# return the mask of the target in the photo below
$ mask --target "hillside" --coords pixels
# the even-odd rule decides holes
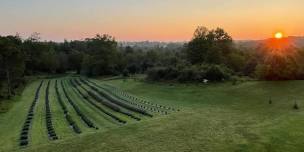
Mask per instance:
[[[24,120],[28,105],[32,102],[34,92],[40,81],[33,83],[26,88],[21,98],[8,113],[0,115],[0,138],[5,140],[0,141],[1,146],[0,151],[9,151],[13,150],[32,151],[102,151],[116,152],[121,151],[204,151],[254,151],[258,152],[265,151],[303,151],[303,115],[302,107],[304,96],[303,90],[304,81],[266,82],[255,81],[239,83],[235,85],[228,83],[221,83],[205,85],[179,84],[148,83],[132,80],[119,80],[101,81],[91,80],[100,85],[108,85],[123,90],[131,96],[135,96],[154,104],[177,108],[181,110],[166,115],[162,115],[137,121],[132,120],[123,126],[116,126],[101,118],[91,106],[82,103],[82,99],[75,95],[70,87],[66,87],[69,93],[82,111],[86,111],[86,115],[98,126],[99,130],[87,128],[77,117],[76,113],[70,113],[84,133],[76,135],[67,125],[54,94],[55,79],[51,80],[50,98],[51,111],[53,115],[54,127],[59,139],[50,141],[46,136],[46,129],[43,124],[45,120],[43,114],[35,115],[31,138],[29,146],[22,148],[18,146],[18,141],[21,127]],[[38,102],[38,113],[44,111],[43,102]],[[299,103],[299,110],[292,109],[295,100]],[[38,100],[44,101],[44,92]],[[273,104],[268,104],[270,96]],[[46,83],[41,89],[46,90]],[[63,85],[70,86],[67,82]],[[68,106],[69,110],[73,107]],[[128,120],[130,118],[122,117]]]

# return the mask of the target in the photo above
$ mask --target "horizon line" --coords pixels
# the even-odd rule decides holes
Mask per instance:
[[[115,37],[115,36],[109,35],[112,36],[115,40],[116,41],[120,43],[127,42],[155,42],[172,43],[179,43],[191,41],[192,38],[191,38],[187,40],[156,40],[152,39],[134,40],[120,40]],[[40,38],[41,41],[46,42],[52,42],[61,43],[67,41],[83,41],[88,38],[92,38],[97,35],[98,35],[98,33],[93,36],[89,37],[89,36],[85,38],[73,39],[63,38],[62,40],[50,39],[43,38],[42,36]],[[263,38],[255,38],[249,39],[251,38],[247,38],[241,39],[243,38],[238,38],[234,39],[232,36],[232,40],[235,41],[257,41],[270,39],[273,37]],[[0,36],[16,36],[16,35],[20,36],[21,39],[24,40],[30,37],[30,36],[21,35],[19,32],[14,33],[16,34],[0,34]],[[283,37],[286,38],[292,38],[290,37],[304,38],[304,35],[290,35],[288,36]],[[37,33],[40,35],[42,35],[41,33]],[[34,34],[35,32],[31,33]],[[105,34],[108,35],[110,34]]]

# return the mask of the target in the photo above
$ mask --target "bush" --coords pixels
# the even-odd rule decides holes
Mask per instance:
[[[218,65],[210,64],[207,65],[205,64],[197,66],[182,66],[177,68],[175,67],[156,67],[148,70],[147,75],[148,75],[147,79],[150,80],[155,81],[159,81],[166,80],[164,81],[170,80],[182,82],[201,82],[205,79],[212,81],[221,81],[227,79],[229,79],[231,75],[231,70],[226,67],[222,65]]]
[[[28,136],[26,135],[21,135],[20,138],[20,140],[27,140],[28,138]]]
[[[23,135],[27,135],[28,133],[28,131],[22,131],[20,135],[23,136]]]
[[[229,79],[231,74],[230,75],[231,71],[229,69],[224,66],[218,65],[208,65],[203,68],[205,68],[204,72],[205,70],[205,79],[207,79],[211,81],[221,81],[225,79]]]
[[[166,68],[164,67],[155,67],[157,68],[152,68],[147,71],[148,76],[147,79],[150,80],[156,81],[161,80],[165,77],[166,73]]]
[[[183,68],[179,70],[179,76],[177,78],[178,81],[181,82],[202,82],[205,76],[205,73],[200,66],[192,66],[188,67],[183,67]]]
[[[123,76],[124,77],[129,77],[129,71],[130,70],[127,69],[123,70],[123,74],[122,72]]]
[[[20,146],[24,146],[28,145],[28,140],[20,140]]]
[[[293,108],[293,109],[298,110],[299,108],[298,104],[296,103],[298,102],[295,102]]]

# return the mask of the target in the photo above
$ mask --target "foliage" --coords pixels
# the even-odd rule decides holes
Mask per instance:
[[[268,80],[289,80],[302,79],[304,78],[303,61],[304,57],[303,53],[301,49],[293,48],[287,48],[285,51],[289,52],[287,53],[282,54],[270,52],[272,51],[268,49],[262,50],[265,52],[264,53],[258,64],[256,68],[255,74],[256,74],[258,78]]]
[[[9,36],[5,37],[0,37],[0,92],[0,98],[3,97],[10,97],[10,96],[15,94],[15,89],[17,88],[24,83],[23,79],[22,79],[25,68],[25,64],[24,62],[25,60],[24,55],[25,55],[21,50],[22,41],[21,41],[20,37],[16,36]],[[2,92],[2,87],[7,88],[6,91]]]
[[[229,79],[230,76],[241,77],[245,76],[262,80],[285,80],[304,79],[304,50],[293,46],[281,48],[272,48],[267,44],[262,44],[256,48],[247,49],[236,46],[230,35],[224,29],[218,28],[209,30],[204,27],[199,27],[195,30],[192,40],[179,46],[172,45],[148,47],[126,46],[120,45],[112,36],[99,34],[92,38],[87,38],[83,40],[66,41],[59,43],[53,42],[41,41],[39,33],[35,33],[28,38],[23,40],[18,36],[10,36],[0,37],[0,98],[9,97],[16,94],[16,89],[25,84],[24,77],[43,73],[48,74],[73,72],[91,77],[95,76],[116,75],[120,75],[127,76],[137,74],[147,74],[150,80],[155,80],[187,82],[201,82],[205,79],[213,81],[220,81]]]
[[[206,64],[202,64],[204,65],[183,66],[178,68],[174,67],[158,67],[150,69],[149,68],[148,75],[148,79],[151,80],[157,81],[166,80],[176,80],[180,82],[203,82],[205,78],[206,79],[212,81],[221,81],[225,79],[229,79],[231,74],[231,71],[226,67],[222,65]]]
[[[87,54],[84,58],[83,67],[84,74],[91,76],[106,75],[114,75],[118,72],[116,72],[117,64],[117,43],[114,38],[108,35],[98,35],[95,37],[86,39],[87,47]]]
[[[223,63],[225,56],[231,52],[232,40],[232,39],[223,29],[219,28],[218,28],[214,30],[209,30],[205,27],[198,27],[195,31],[193,37],[193,39],[188,43],[187,48],[187,58],[190,63],[195,64],[207,63],[212,64],[218,64]]]

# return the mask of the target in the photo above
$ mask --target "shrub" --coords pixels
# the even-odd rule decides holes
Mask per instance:
[[[194,67],[185,67],[185,68],[180,71],[179,72],[179,76],[178,74],[177,80],[180,82],[187,82],[196,81],[198,78],[200,74],[198,70]]]
[[[24,146],[28,145],[28,140],[20,140],[20,146]]]
[[[298,110],[299,108],[298,104],[296,103],[298,102],[295,102],[293,108],[293,109]]]
[[[224,66],[218,65],[204,65],[205,79],[207,79],[213,81],[222,81],[222,80],[230,78],[231,72],[229,69]]]
[[[23,135],[27,135],[28,133],[28,131],[22,131],[21,133],[21,137]]]
[[[231,74],[231,70],[226,67],[222,65],[208,64],[209,65],[204,64],[202,65],[187,66],[171,67],[157,67],[149,69],[147,73],[148,77],[146,78],[149,80],[155,81],[168,80],[176,80],[180,82],[201,82],[205,79],[207,79],[211,81],[221,81],[227,79],[229,79]]]
[[[165,77],[166,73],[166,68],[164,67],[154,67],[156,68],[152,68],[147,71],[147,75],[148,75],[147,79],[155,81],[161,80]]]
[[[20,138],[20,140],[27,140],[28,138],[28,136],[26,135],[21,135]]]
[[[123,73],[123,77],[129,77],[129,70],[128,69],[124,69],[122,75]]]

